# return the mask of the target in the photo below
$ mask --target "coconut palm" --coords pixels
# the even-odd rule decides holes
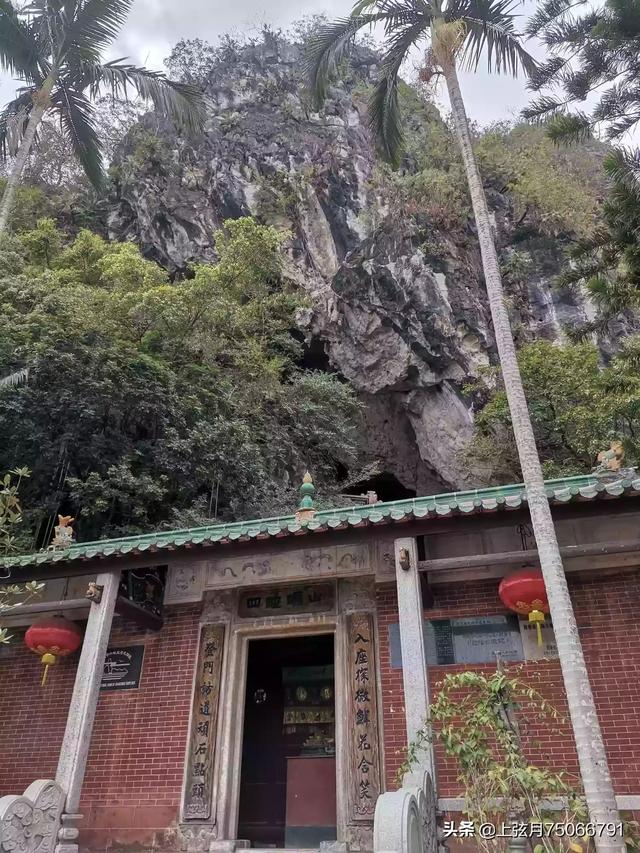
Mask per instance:
[[[59,119],[71,147],[92,184],[99,188],[105,181],[101,141],[95,127],[92,100],[103,87],[108,87],[115,96],[126,98],[130,90],[151,101],[157,110],[173,119],[178,125],[192,131],[201,126],[204,114],[202,94],[191,86],[171,81],[163,74],[128,64],[122,60],[101,62],[103,51],[118,36],[133,0],[36,0],[19,9],[9,0],[0,0],[0,67],[24,84],[0,114],[0,156],[16,155],[0,206],[0,234],[6,229],[11,206],[26,161],[35,142],[39,125],[46,113]]]
[[[444,77],[450,100],[453,120],[464,163],[477,227],[488,299],[534,532],[547,590],[587,803],[593,821],[607,823],[619,819],[595,706],[559,550],[518,365],[504,295],[490,216],[472,145],[472,140],[458,77],[457,67],[475,70],[484,56],[490,72],[517,74],[521,70],[530,75],[535,69],[535,62],[525,50],[514,27],[513,0],[363,0],[355,6],[350,17],[323,26],[311,40],[306,61],[312,89],[319,104],[323,101],[331,77],[336,73],[356,34],[364,27],[379,25],[386,36],[377,81],[369,102],[369,123],[385,157],[393,162],[398,159],[403,139],[398,100],[399,72],[408,53],[417,46],[424,45],[426,73]],[[622,850],[620,839],[600,838],[596,840],[598,851]]]

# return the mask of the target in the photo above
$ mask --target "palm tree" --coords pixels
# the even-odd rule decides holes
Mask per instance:
[[[421,44],[425,45],[427,73],[443,75],[447,87],[455,128],[465,167],[479,240],[486,285],[499,357],[541,566],[547,590],[587,803],[592,820],[597,823],[618,822],[618,813],[598,719],[559,550],[519,368],[503,292],[500,270],[488,207],[473,150],[470,130],[457,73],[459,64],[474,71],[485,54],[489,71],[532,74],[537,66],[522,44],[514,26],[512,0],[363,0],[355,6],[350,17],[323,26],[311,40],[306,61],[311,86],[319,105],[324,99],[330,78],[334,75],[359,29],[380,24],[385,34],[384,52],[379,65],[379,77],[369,102],[369,122],[386,159],[397,161],[403,140],[398,101],[399,72],[409,51]],[[621,838],[596,838],[598,853],[623,849]]]
[[[141,97],[152,101],[156,109],[173,119],[180,126],[190,131],[198,130],[204,121],[203,95],[191,86],[171,81],[164,74],[127,64],[121,60],[103,63],[101,59],[104,49],[118,36],[133,0],[35,0],[19,10],[10,0],[0,0],[0,68],[25,83],[0,114],[0,158],[15,152],[15,161],[7,182],[0,209],[0,234],[6,229],[16,189],[43,117],[49,113],[58,117],[71,147],[92,184],[98,188],[104,181],[102,146],[94,124],[94,110],[91,101],[103,86],[109,87],[114,96],[127,97],[130,88]]]

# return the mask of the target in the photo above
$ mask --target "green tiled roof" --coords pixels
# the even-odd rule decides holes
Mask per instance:
[[[402,500],[318,511],[310,521],[300,524],[293,515],[220,524],[203,527],[164,531],[141,535],[74,544],[68,550],[46,551],[0,560],[0,567],[28,567],[40,564],[123,557],[146,552],[151,553],[217,545],[230,545],[236,542],[317,534],[334,530],[390,525],[415,520],[457,515],[468,515],[518,509],[527,501],[523,484],[505,486],[420,497]],[[640,495],[640,478],[616,480],[608,483],[590,474],[546,481],[547,495],[554,505],[573,502]]]

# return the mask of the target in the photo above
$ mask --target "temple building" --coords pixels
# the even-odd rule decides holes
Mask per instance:
[[[455,769],[437,749],[425,751],[413,772],[397,779],[408,741],[424,722],[430,697],[446,673],[519,663],[525,677],[566,714],[566,704],[552,625],[542,609],[538,621],[507,607],[498,592],[501,579],[539,566],[522,484],[316,511],[311,480],[306,476],[297,513],[287,516],[74,544],[63,519],[52,549],[0,562],[6,583],[45,582],[41,596],[13,610],[2,620],[14,637],[0,652],[0,852],[45,853],[143,849],[230,853],[242,847],[341,850],[436,850],[436,821],[464,807]],[[620,810],[640,812],[640,480],[579,475],[546,483]],[[577,758],[568,722],[551,730],[533,720],[532,758],[578,774]],[[50,663],[44,685],[42,656]]]

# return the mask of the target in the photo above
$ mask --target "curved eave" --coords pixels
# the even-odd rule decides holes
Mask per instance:
[[[149,553],[154,554],[232,545],[236,543],[305,536],[339,531],[396,525],[447,517],[462,517],[520,510],[527,503],[523,485],[514,485],[470,492],[462,492],[318,512],[310,521],[300,522],[293,516],[218,525],[214,527],[180,530],[73,545],[65,551],[44,551],[0,561],[2,568],[25,568],[54,563],[117,559]],[[640,478],[624,479],[608,483],[589,476],[550,481],[546,484],[548,497],[554,506],[638,496],[640,492]]]

